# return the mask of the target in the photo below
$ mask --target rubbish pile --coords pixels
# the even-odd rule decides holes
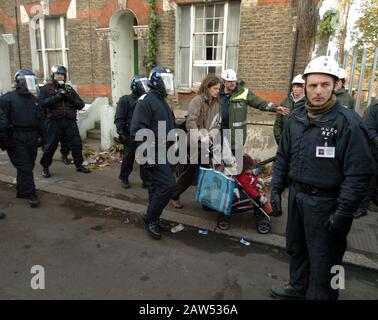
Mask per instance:
[[[110,147],[108,151],[104,151],[88,149],[82,151],[85,159],[86,159],[83,164],[87,167],[91,169],[97,169],[101,170],[105,167],[113,163],[118,163],[122,160],[122,156],[123,146],[120,144],[115,144]]]

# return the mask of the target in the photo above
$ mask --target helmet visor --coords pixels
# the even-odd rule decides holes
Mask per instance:
[[[30,75],[27,75],[20,77],[20,80],[23,80],[25,85],[25,89],[26,89],[32,94],[37,94],[39,89],[37,84],[37,80],[36,76]]]
[[[174,86],[174,77],[172,73],[161,73],[161,78],[164,84],[166,92],[169,95],[174,95],[175,91]]]
[[[148,82],[149,82],[147,78],[141,78],[137,81],[140,82],[142,88],[144,89],[145,93],[149,93],[147,92],[151,89],[148,86]]]

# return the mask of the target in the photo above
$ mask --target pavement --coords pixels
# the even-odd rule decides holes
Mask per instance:
[[[95,169],[89,174],[85,174],[76,172],[74,165],[65,165],[60,159],[60,153],[56,151],[53,164],[50,168],[51,178],[43,178],[41,174],[41,167],[38,162],[42,154],[39,152],[34,171],[35,182],[38,190],[92,203],[96,205],[122,210],[142,217],[146,210],[148,201],[148,191],[141,188],[141,182],[139,178],[139,169],[137,164],[129,179],[131,187],[130,189],[123,189],[118,178],[121,163],[115,161],[106,166]],[[194,201],[196,187],[192,186],[181,196],[181,201],[184,205],[184,209],[173,209],[169,204],[164,211],[162,217],[167,220],[189,226],[202,229],[236,238],[243,238],[255,243],[263,244],[285,249],[285,234],[287,215],[287,197],[283,196],[284,215],[279,218],[272,218],[272,229],[270,233],[265,235],[257,233],[255,218],[252,213],[235,214],[231,216],[232,227],[228,230],[220,230],[217,226],[217,214],[213,212],[203,211],[201,205]],[[347,251],[344,257],[344,263],[371,269],[378,270],[378,239],[377,235],[378,217],[378,210],[374,211],[369,211],[368,215],[354,221],[352,228],[349,234]],[[5,152],[0,152],[0,182],[15,184],[16,180],[16,171]],[[99,150],[99,143],[93,140],[84,142],[86,150]]]

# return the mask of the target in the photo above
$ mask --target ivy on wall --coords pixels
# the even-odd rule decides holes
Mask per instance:
[[[148,1],[149,9],[149,22],[148,26],[147,45],[147,55],[146,68],[146,72],[148,75],[150,71],[156,64],[156,56],[158,48],[157,39],[157,30],[159,26],[159,23],[156,8],[156,0],[146,0]]]

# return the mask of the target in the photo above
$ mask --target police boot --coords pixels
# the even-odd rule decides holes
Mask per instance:
[[[76,170],[78,172],[86,173],[90,173],[91,171],[87,168],[81,165],[82,166],[77,167]]]
[[[144,218],[144,225],[146,230],[153,239],[157,240],[161,239],[161,231],[159,225],[157,221],[149,221]]]
[[[0,212],[0,220],[7,218],[6,217],[5,213]]]
[[[356,210],[353,214],[354,219],[357,219],[363,216],[367,215],[367,208],[360,208]]]
[[[71,164],[71,160],[67,157],[69,156],[63,155],[62,158],[63,163],[66,165],[70,165]]]
[[[38,207],[40,203],[39,199],[38,199],[37,195],[32,195],[28,200],[30,206],[33,207]]]
[[[130,183],[129,185],[128,179],[122,179],[121,182],[121,186],[126,189],[130,188]]]
[[[51,176],[51,175],[49,171],[49,168],[48,167],[44,167],[42,171],[42,176],[46,178],[52,177]]]
[[[304,299],[305,297],[304,293],[301,292],[297,290],[290,285],[278,285],[276,286],[272,286],[271,291],[272,298],[273,297],[279,299],[285,300]]]
[[[159,229],[160,227],[161,232],[169,232],[171,231],[171,227],[169,223],[164,221],[160,219],[159,219],[158,223]]]

